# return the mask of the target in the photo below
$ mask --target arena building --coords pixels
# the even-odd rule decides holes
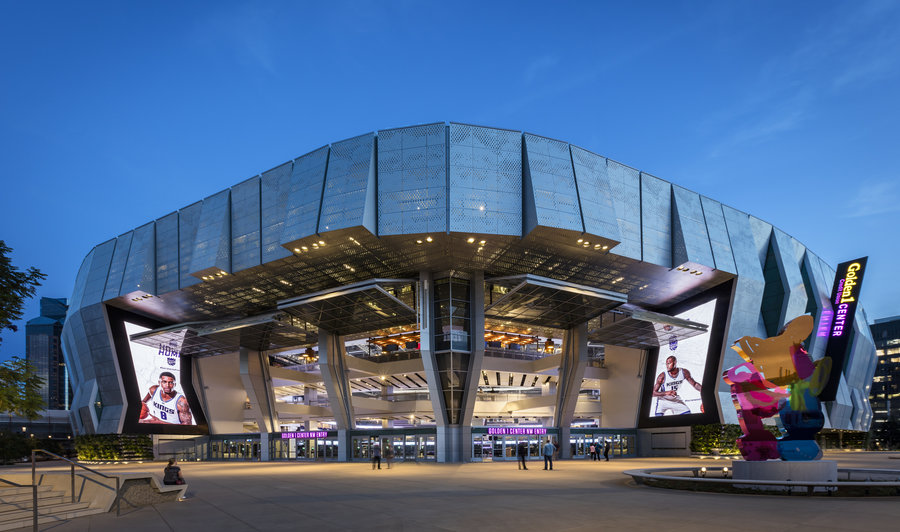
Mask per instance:
[[[529,133],[454,123],[437,123],[368,133],[323,147],[93,247],[79,269],[63,334],[67,364],[76,388],[71,419],[76,433],[155,433],[160,450],[203,459],[295,459],[368,460],[377,448],[403,459],[454,461],[513,459],[521,441],[535,457],[543,440],[556,440],[562,457],[583,457],[592,442],[610,441],[614,455],[684,453],[693,423],[737,422],[728,387],[720,379],[722,369],[742,362],[729,347],[739,336],[775,336],[787,320],[808,312],[828,327],[834,269],[784,231],[746,213],[584,149]],[[867,430],[872,416],[867,393],[875,368],[875,351],[863,311],[842,325],[853,333],[833,376],[836,390],[823,404],[828,428]],[[807,347],[816,359],[824,356],[829,334],[813,334]]]

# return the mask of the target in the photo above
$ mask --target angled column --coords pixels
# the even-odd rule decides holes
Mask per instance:
[[[560,458],[571,458],[571,448],[569,444],[570,430],[588,358],[587,343],[587,324],[584,323],[564,331],[562,343],[562,352],[557,389],[557,396],[554,423],[559,430]]]
[[[275,408],[272,380],[268,368],[268,361],[265,354],[242,347],[239,351],[239,360],[240,376],[251,405],[251,410],[258,425],[260,433],[261,461],[269,461],[269,454],[268,435],[279,430],[280,426]]]
[[[483,357],[483,273],[478,272],[469,279],[450,276],[434,278],[430,272],[422,272],[420,276],[419,316],[421,325],[421,352],[437,427],[437,462],[458,462],[466,460],[471,455],[471,422],[477,390],[477,378]]]
[[[348,449],[350,443],[348,431],[355,427],[355,423],[351,397],[351,392],[345,358],[343,338],[319,328],[318,332],[319,342],[319,366],[328,395],[328,400],[337,426],[339,443],[338,461],[347,461],[349,456]]]

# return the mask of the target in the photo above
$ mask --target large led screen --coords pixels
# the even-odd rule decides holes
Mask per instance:
[[[680,338],[675,334],[660,339],[660,346],[649,350],[645,369],[640,414],[638,424],[639,428],[670,427],[720,422],[717,400],[718,377],[733,282],[727,282],[667,309],[662,309],[661,313],[709,326],[707,332],[688,338]]]
[[[208,434],[208,424],[193,388],[191,359],[181,356],[184,335],[179,340],[176,333],[167,333],[164,341],[139,343],[131,340],[132,336],[165,326],[166,324],[111,307],[106,308],[113,337],[126,398],[123,431],[127,433],[160,434]]]
[[[680,341],[673,337],[666,346],[660,348],[655,374],[656,375],[651,393],[652,397],[651,415],[655,417],[691,414],[699,414],[705,411],[701,395],[710,341],[710,332]],[[717,301],[714,299],[676,315],[675,317],[708,325],[712,325]]]
[[[180,345],[159,344],[156,348],[128,340],[138,389],[142,394],[140,413],[137,422],[143,424],[198,425],[183,390],[181,371]],[[126,321],[123,325],[130,340],[132,335],[151,330]]]

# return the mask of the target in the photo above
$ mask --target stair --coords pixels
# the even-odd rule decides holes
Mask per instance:
[[[67,493],[55,490],[49,486],[38,486],[38,524],[57,523],[68,519],[104,512],[99,508],[90,508],[89,502],[81,502],[71,503],[71,498]],[[0,531],[31,527],[33,523],[32,500],[32,487],[0,487]]]

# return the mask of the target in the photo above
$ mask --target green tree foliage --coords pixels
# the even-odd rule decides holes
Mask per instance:
[[[25,272],[19,271],[11,262],[9,255],[12,249],[7,246],[4,241],[0,240],[0,333],[6,328],[16,333],[17,327],[12,323],[22,317],[25,300],[34,296],[35,289],[46,276],[36,268],[31,267]],[[0,343],[2,343],[2,336],[0,336]]]
[[[25,360],[17,357],[13,358],[0,364],[0,412],[7,412],[10,416],[14,414],[32,420],[40,417],[40,412],[45,406],[40,392],[45,379],[37,375],[32,365]]]

